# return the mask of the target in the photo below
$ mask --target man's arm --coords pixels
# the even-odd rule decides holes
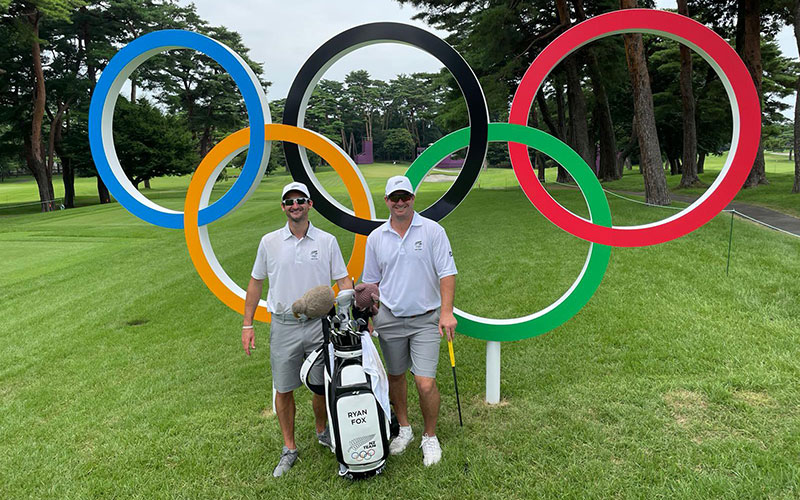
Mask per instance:
[[[336,281],[336,282],[340,290],[348,289],[352,289],[353,287],[353,283],[352,279],[348,276],[346,276],[337,280]]]
[[[263,291],[263,280],[258,280],[251,277],[246,293],[242,333],[242,344],[245,351],[248,356],[250,355],[250,349],[255,347],[255,340],[253,324],[254,315]]]
[[[440,279],[441,307],[439,323],[439,330],[440,336],[446,334],[448,341],[452,341],[454,337],[455,329],[457,325],[457,321],[453,313],[453,308],[455,288],[455,275],[449,275]]]

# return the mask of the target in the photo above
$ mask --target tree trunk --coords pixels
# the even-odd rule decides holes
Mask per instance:
[[[96,177],[97,181],[97,185],[99,200],[101,204],[110,203],[110,193],[99,175]]]
[[[92,59],[89,55],[91,52],[91,36],[89,32],[89,27],[87,22],[83,22],[81,31],[83,39],[83,49],[85,54],[87,54],[86,61],[87,73],[90,83],[90,90],[93,91],[97,82],[97,69]],[[110,203],[110,193],[99,175],[96,176],[97,182],[98,197],[101,204]],[[82,7],[81,9],[85,14],[86,8]]]
[[[671,201],[664,172],[661,166],[661,156],[654,115],[652,94],[646,62],[644,56],[644,49],[641,34],[625,34],[624,38],[627,62],[633,89],[634,99],[634,110],[638,124],[640,153],[640,164],[644,179],[645,197],[647,203],[658,205],[668,205]],[[637,0],[620,0],[621,8],[637,8]]]
[[[74,208],[74,169],[72,165],[72,159],[65,152],[62,147],[63,141],[62,133],[64,128],[68,129],[70,116],[67,112],[63,121],[65,125],[57,127],[54,138],[54,149],[59,158],[63,168],[62,175],[62,180],[64,187],[64,200],[63,204],[66,209]]]
[[[681,62],[680,73],[680,81],[683,117],[683,160],[681,181],[679,187],[690,187],[700,183],[697,173],[697,142],[695,118],[695,104],[692,83],[692,64],[691,53],[688,47],[680,44],[680,58]],[[678,0],[678,13],[689,18],[687,0]]]
[[[45,212],[53,210],[52,201],[54,197],[54,190],[52,182],[52,171],[48,168],[44,154],[42,140],[42,127],[45,110],[46,93],[39,38],[39,26],[41,15],[38,9],[34,8],[26,16],[32,30],[32,38],[31,51],[33,64],[32,75],[34,79],[33,92],[33,105],[30,136],[25,140],[26,150],[26,164],[37,182],[41,205],[41,210]]]
[[[538,149],[534,149],[534,158],[533,164],[537,170],[537,176],[539,181],[543,184],[546,182],[545,175],[545,167],[543,159],[541,154]],[[531,123],[534,128],[539,128],[539,123],[538,116],[536,112],[535,106],[532,106],[531,119]]]
[[[581,84],[579,67],[580,62],[576,54],[572,54],[564,60],[567,86],[567,100],[569,111],[570,126],[572,131],[571,138],[571,144],[588,165],[593,166],[595,158],[595,152],[589,141],[588,132],[587,108]],[[557,14],[560,22],[565,29],[569,28],[572,24],[566,0],[556,0],[556,6]]]
[[[791,192],[794,193],[800,193],[800,75],[796,83],[796,98],[794,118],[794,138],[793,145],[795,169],[795,174],[793,186]],[[794,32],[798,49],[800,49],[800,1],[795,0],[794,5]]]
[[[563,87],[561,83],[555,79],[553,79],[553,84],[555,91],[555,98],[557,106],[558,124],[559,135],[564,142],[571,144],[573,139],[567,136],[566,117],[563,92]],[[559,164],[557,167],[557,178],[556,182],[565,183],[570,183],[574,182],[569,173]]]
[[[704,162],[706,158],[707,154],[706,152],[700,152],[699,155],[697,163],[697,170],[698,174],[703,173],[704,173]]]
[[[74,208],[74,199],[75,195],[74,186],[74,168],[72,167],[71,160],[69,159],[66,161],[62,160],[63,168],[62,179],[64,187],[64,205],[66,209]]]
[[[538,104],[544,121],[550,131],[551,134],[560,140],[564,142],[564,139],[556,125],[552,120],[548,106],[542,90],[540,89],[537,94],[536,99]]]
[[[737,19],[737,49],[752,77],[758,94],[763,116],[763,99],[762,76],[763,70],[761,58],[760,39],[760,0],[739,0],[739,5]],[[765,173],[765,165],[763,143],[763,139],[759,142],[758,153],[744,186],[746,188],[768,183]]]
[[[571,55],[564,61],[567,77],[567,100],[569,111],[569,119],[572,132],[572,146],[590,167],[594,162],[594,149],[590,145],[588,135],[587,112],[585,99],[581,85],[578,63],[578,61],[575,55]]]
[[[616,142],[608,97],[603,83],[595,52],[590,50],[588,57],[588,66],[596,101],[596,119],[598,136],[600,148],[600,154],[599,177],[605,181],[616,180],[622,178],[622,170],[617,168],[617,159]]]
[[[636,149],[638,145],[638,125],[634,114],[631,127],[631,135],[627,145],[625,147],[620,153],[617,162],[617,167],[620,179],[622,176],[623,169],[627,163],[628,165],[628,170],[632,169],[632,165],[629,161],[630,156]]]
[[[596,100],[595,115],[595,121],[597,125],[597,134],[599,141],[599,176],[603,181],[619,180],[622,176],[621,164],[617,160],[617,145],[608,97],[603,80],[595,49],[590,45],[584,48],[586,55],[588,72]],[[583,5],[583,0],[572,0],[578,22],[584,22],[587,18]]]

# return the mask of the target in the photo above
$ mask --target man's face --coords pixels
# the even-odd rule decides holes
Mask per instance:
[[[405,191],[395,191],[385,198],[386,204],[390,211],[390,215],[400,218],[405,218],[413,213],[415,196],[414,195]]]
[[[313,206],[313,202],[306,195],[299,191],[288,191],[281,203],[281,208],[286,214],[288,218],[295,222],[302,222],[307,219],[309,210]],[[289,207],[285,204],[290,200],[295,200]],[[299,204],[297,199],[305,200],[305,203]]]

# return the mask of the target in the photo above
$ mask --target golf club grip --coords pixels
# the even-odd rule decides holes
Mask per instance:
[[[452,368],[453,367],[455,367],[455,362],[453,345],[452,341],[448,340],[448,344],[450,360]]]

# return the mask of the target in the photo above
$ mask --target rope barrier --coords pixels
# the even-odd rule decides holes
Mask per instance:
[[[36,205],[42,205],[42,204],[59,202],[63,199],[59,198],[58,199],[48,200],[21,204],[5,206],[0,206],[0,209],[15,208]],[[63,204],[59,208],[64,209]]]
[[[791,236],[796,238],[800,238],[800,235],[790,232],[754,218],[736,210],[737,209],[724,209],[721,211],[731,213],[774,230]],[[653,204],[630,198],[627,197],[603,188],[603,191],[611,195],[624,200],[643,205],[656,208],[669,209],[678,211],[683,210],[683,208]],[[555,184],[576,189],[580,189],[578,187],[573,185],[559,182],[555,182]]]

